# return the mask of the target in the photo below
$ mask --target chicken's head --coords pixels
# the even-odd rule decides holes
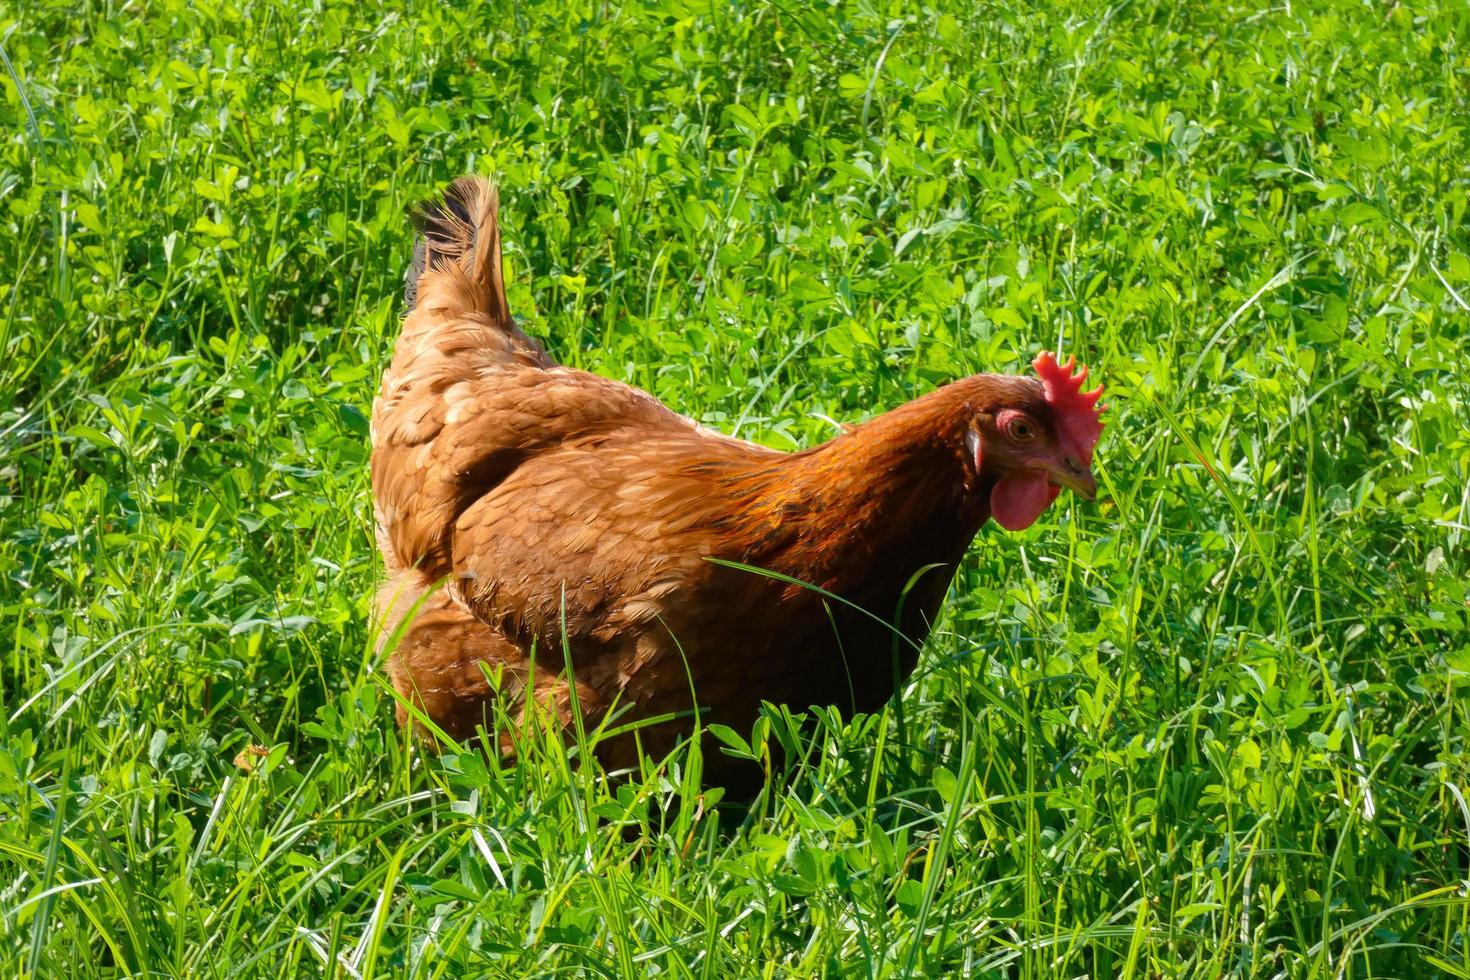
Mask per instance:
[[[1093,452],[1104,426],[1099,416],[1105,407],[1097,405],[1104,388],[1100,385],[1091,391],[1081,390],[1089,372],[1085,365],[1077,370],[1074,356],[1063,366],[1051,352],[1043,352],[1032,362],[1037,378],[1018,379],[1009,396],[983,414],[974,447],[976,470],[995,478],[990,494],[990,511],[996,522],[1010,531],[1029,527],[1065,487],[1091,500],[1097,487],[1091,469]]]

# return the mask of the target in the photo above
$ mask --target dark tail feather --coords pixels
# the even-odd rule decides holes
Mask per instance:
[[[475,288],[477,312],[485,314],[496,324],[509,327],[512,323],[502,275],[500,232],[498,224],[498,191],[492,183],[481,177],[465,176],[454,181],[439,200],[420,204],[411,214],[413,224],[419,234],[415,244],[412,262],[405,275],[406,313],[415,309],[424,277],[447,267],[457,266]]]

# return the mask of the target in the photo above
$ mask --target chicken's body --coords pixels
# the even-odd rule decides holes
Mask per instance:
[[[789,455],[710,432],[630,386],[556,365],[510,319],[501,282],[494,190],[467,178],[421,218],[426,241],[409,281],[417,296],[373,412],[373,477],[380,541],[390,576],[379,601],[386,634],[423,595],[441,582],[406,628],[391,661],[396,687],[450,735],[465,738],[485,723],[491,690],[482,663],[508,678],[502,689],[522,693],[527,683],[567,721],[573,710],[564,651],[570,652],[579,710],[594,721],[616,705],[634,719],[699,709],[701,719],[748,731],[762,700],[872,712],[911,670],[961,556],[987,517],[998,480],[1022,481],[982,463],[974,416],[1016,404],[1042,415],[1049,411],[1041,384],[1032,379],[981,375],[955,382],[811,450]],[[663,753],[690,727],[687,718],[640,731],[644,751]],[[639,746],[624,735],[602,747],[609,766],[630,765]]]

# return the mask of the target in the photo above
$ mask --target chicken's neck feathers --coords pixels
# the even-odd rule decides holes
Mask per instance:
[[[726,540],[755,548],[740,558],[782,573],[807,575],[806,582],[844,595],[886,591],[930,563],[953,568],[989,514],[988,497],[993,478],[975,468],[973,418],[997,397],[994,385],[1009,380],[983,375],[957,381],[875,418],[814,449],[787,457],[781,464],[763,469],[758,477],[739,480],[736,490],[744,499],[737,512],[744,516]]]

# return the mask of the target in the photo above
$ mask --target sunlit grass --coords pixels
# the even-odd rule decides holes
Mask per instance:
[[[802,976],[1470,976],[1466,531],[1470,529],[1468,385],[1470,10],[1456,4],[966,6],[945,12],[816,5],[528,5],[501,13],[272,2],[217,6],[166,2],[0,10],[6,142],[0,145],[0,733],[0,952],[7,975]],[[701,758],[684,750],[616,783],[587,763],[595,730],[565,744],[531,726],[514,761],[468,746],[436,756],[408,744],[366,628],[378,571],[367,490],[367,409],[397,327],[409,205],[463,172],[495,173],[502,185],[512,306],[560,360],[638,384],[710,425],[788,449],[974,370],[1020,370],[1041,347],[1075,350],[1110,387],[1096,504],[1065,499],[1027,533],[984,529],[903,697],[873,718],[773,708],[753,732],[715,732],[722,751],[752,756],[766,788],[747,802],[701,786]]]

